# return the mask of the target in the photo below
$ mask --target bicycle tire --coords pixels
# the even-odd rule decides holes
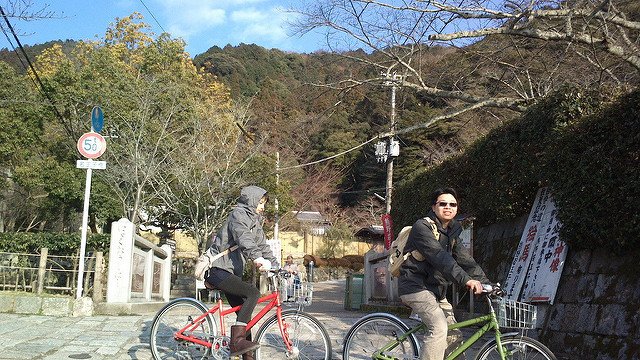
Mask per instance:
[[[320,321],[308,314],[291,309],[282,312],[282,321],[287,327],[289,338],[292,342],[295,349],[295,354],[289,354],[283,341],[278,324],[278,319],[276,314],[263,323],[258,330],[256,336],[256,340],[260,345],[255,354],[257,360],[269,360],[289,358],[302,359],[330,360],[332,355],[331,340],[326,330]]]
[[[411,330],[403,321],[396,317],[388,314],[373,314],[366,316],[355,323],[350,329],[345,336],[342,355],[344,360],[372,359],[373,354],[380,349],[381,346],[397,339],[397,337]],[[399,359],[413,359],[418,357],[420,350],[416,338],[412,335],[400,343],[396,347],[389,351],[384,354]]]
[[[204,359],[208,358],[210,352],[208,347],[186,341],[176,340],[174,337],[175,332],[187,325],[187,324],[208,311],[207,307],[199,301],[189,298],[181,298],[172,301],[163,307],[155,316],[150,331],[150,344],[152,355],[155,360],[190,359]],[[191,334],[203,340],[209,341],[210,337],[217,335],[217,329],[215,321],[211,316],[207,316],[205,321]]]
[[[554,354],[543,344],[536,340],[525,336],[515,335],[507,335],[502,337],[501,338],[501,343],[508,353],[506,359],[522,360],[557,360]],[[500,355],[497,349],[497,344],[495,340],[492,340],[484,345],[477,353],[476,360],[487,360],[500,359]]]

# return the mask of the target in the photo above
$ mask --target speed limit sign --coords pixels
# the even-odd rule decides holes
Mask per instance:
[[[103,154],[106,149],[106,142],[103,136],[98,133],[93,132],[89,132],[82,135],[78,141],[77,148],[81,155],[89,159],[94,159],[99,157]]]

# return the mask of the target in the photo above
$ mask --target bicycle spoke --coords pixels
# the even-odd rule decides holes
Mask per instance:
[[[344,359],[371,359],[373,354],[381,350],[381,347],[391,344],[390,349],[384,350],[384,355],[393,357],[399,359],[412,359],[418,354],[417,343],[416,345],[410,337],[401,342],[397,341],[398,337],[405,333],[407,329],[404,324],[400,324],[398,320],[387,317],[383,315],[370,317],[355,324],[347,335],[344,342],[343,355]]]
[[[320,323],[314,318],[307,314],[295,313],[284,313],[282,317],[287,327],[287,333],[292,344],[293,352],[289,353],[284,343],[275,317],[267,321],[260,329],[256,337],[261,346],[256,352],[257,358],[263,360],[270,360],[286,358],[301,359],[311,359],[326,360],[330,359],[331,353],[330,338]]]
[[[512,336],[501,339],[502,345],[507,359],[514,360],[555,360],[555,357],[551,351],[542,344],[532,339],[526,337]],[[483,360],[498,360],[501,358],[498,350],[494,342],[491,346],[486,346],[479,351],[478,359]]]
[[[179,340],[175,338],[175,333],[179,330],[188,325],[193,324],[195,319],[207,310],[202,308],[196,303],[189,300],[180,300],[173,303],[168,304],[164,309],[160,311],[154,320],[151,331],[151,342],[152,353],[155,359],[178,360],[195,360],[206,359],[209,354],[209,349],[205,346],[196,344],[186,340]],[[201,340],[208,340],[214,333],[214,331],[211,320],[207,318],[200,324],[184,335],[192,336]]]

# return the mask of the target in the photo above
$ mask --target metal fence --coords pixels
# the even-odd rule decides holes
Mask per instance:
[[[18,291],[25,292],[73,295],[77,286],[79,255],[70,256],[50,255],[47,248],[43,248],[39,254],[35,254],[0,252],[0,290],[7,291]],[[87,264],[83,279],[84,294],[88,296],[95,296],[102,297],[103,270],[104,262],[102,253],[98,252],[85,258]],[[96,278],[96,268],[99,275]],[[98,291],[95,292],[97,284]]]

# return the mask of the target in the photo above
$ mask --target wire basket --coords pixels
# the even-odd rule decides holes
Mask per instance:
[[[280,298],[282,299],[282,303],[286,305],[292,305],[301,304],[305,306],[309,306],[312,302],[313,288],[312,284],[307,282],[296,282],[290,283],[287,281],[283,281],[280,285]]]
[[[530,329],[535,328],[537,317],[537,309],[535,305],[502,298],[497,305],[497,314],[498,322],[501,327],[512,328],[521,328]]]

